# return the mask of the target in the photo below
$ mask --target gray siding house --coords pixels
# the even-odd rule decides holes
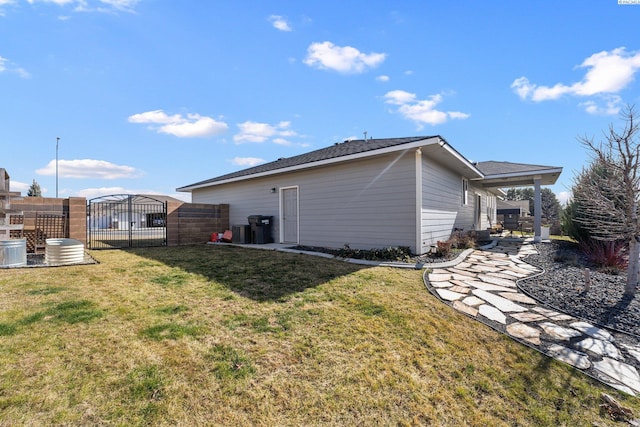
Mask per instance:
[[[506,182],[508,186],[531,185],[554,184],[562,168],[499,162],[471,163],[440,136],[383,139],[352,140],[300,155],[275,161],[178,188],[178,191],[191,192],[193,203],[229,204],[230,224],[247,224],[249,215],[274,216],[273,237],[275,242],[336,248],[348,245],[352,248],[368,249],[392,246],[407,246],[416,254],[426,253],[439,240],[447,240],[455,229],[482,230],[495,225],[497,198],[504,194],[500,188]],[[483,164],[489,172],[483,172]]]

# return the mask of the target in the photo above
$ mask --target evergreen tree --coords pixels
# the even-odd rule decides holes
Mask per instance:
[[[548,188],[543,188],[541,191],[541,217],[550,223],[556,222],[560,219],[561,209],[560,203],[557,198],[555,194]],[[532,209],[532,215],[534,212]]]
[[[29,197],[42,197],[42,194],[40,186],[36,181],[34,178],[33,181],[28,190],[27,195]]]
[[[549,222],[559,221],[561,208],[556,196],[549,188],[543,188],[541,191],[542,206],[541,207],[541,216]],[[534,188],[530,187],[524,188],[512,188],[507,191],[506,200],[512,200],[514,201],[525,200],[529,201],[529,211],[531,215],[535,214],[534,198],[535,192]]]

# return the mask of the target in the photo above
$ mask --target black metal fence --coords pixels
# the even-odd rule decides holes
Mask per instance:
[[[168,242],[166,237],[167,211],[166,203],[148,196],[140,195],[119,194],[99,197],[89,200],[87,208],[87,248],[92,249],[107,249],[141,247],[164,246]]]

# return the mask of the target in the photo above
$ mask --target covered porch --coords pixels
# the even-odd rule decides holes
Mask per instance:
[[[541,187],[545,185],[552,185],[556,183],[562,171],[562,167],[536,165],[506,162],[490,161],[485,162],[479,162],[475,165],[482,173],[485,177],[474,180],[481,184],[484,188],[491,189],[499,189],[523,187],[534,187],[534,241],[539,243],[542,239],[541,234],[542,223],[541,206],[542,206]]]

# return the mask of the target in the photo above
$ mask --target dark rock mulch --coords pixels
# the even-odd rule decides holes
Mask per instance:
[[[553,241],[549,243],[536,244],[537,254],[528,256],[524,261],[544,269],[543,274],[519,281],[519,285],[522,290],[548,306],[599,325],[640,337],[640,291],[632,298],[624,298],[624,288],[626,281],[626,273],[612,274],[601,272],[588,263],[575,244],[561,241]],[[590,268],[590,287],[586,289],[585,278],[585,268]]]
[[[418,256],[410,254],[408,248],[388,248],[367,250],[347,249],[338,249],[322,247],[297,245],[290,248],[292,249],[310,252],[318,252],[332,255],[339,258],[349,258],[385,262],[402,262],[412,264],[432,264],[454,260],[464,250],[455,248],[445,255],[435,253],[431,253]]]

